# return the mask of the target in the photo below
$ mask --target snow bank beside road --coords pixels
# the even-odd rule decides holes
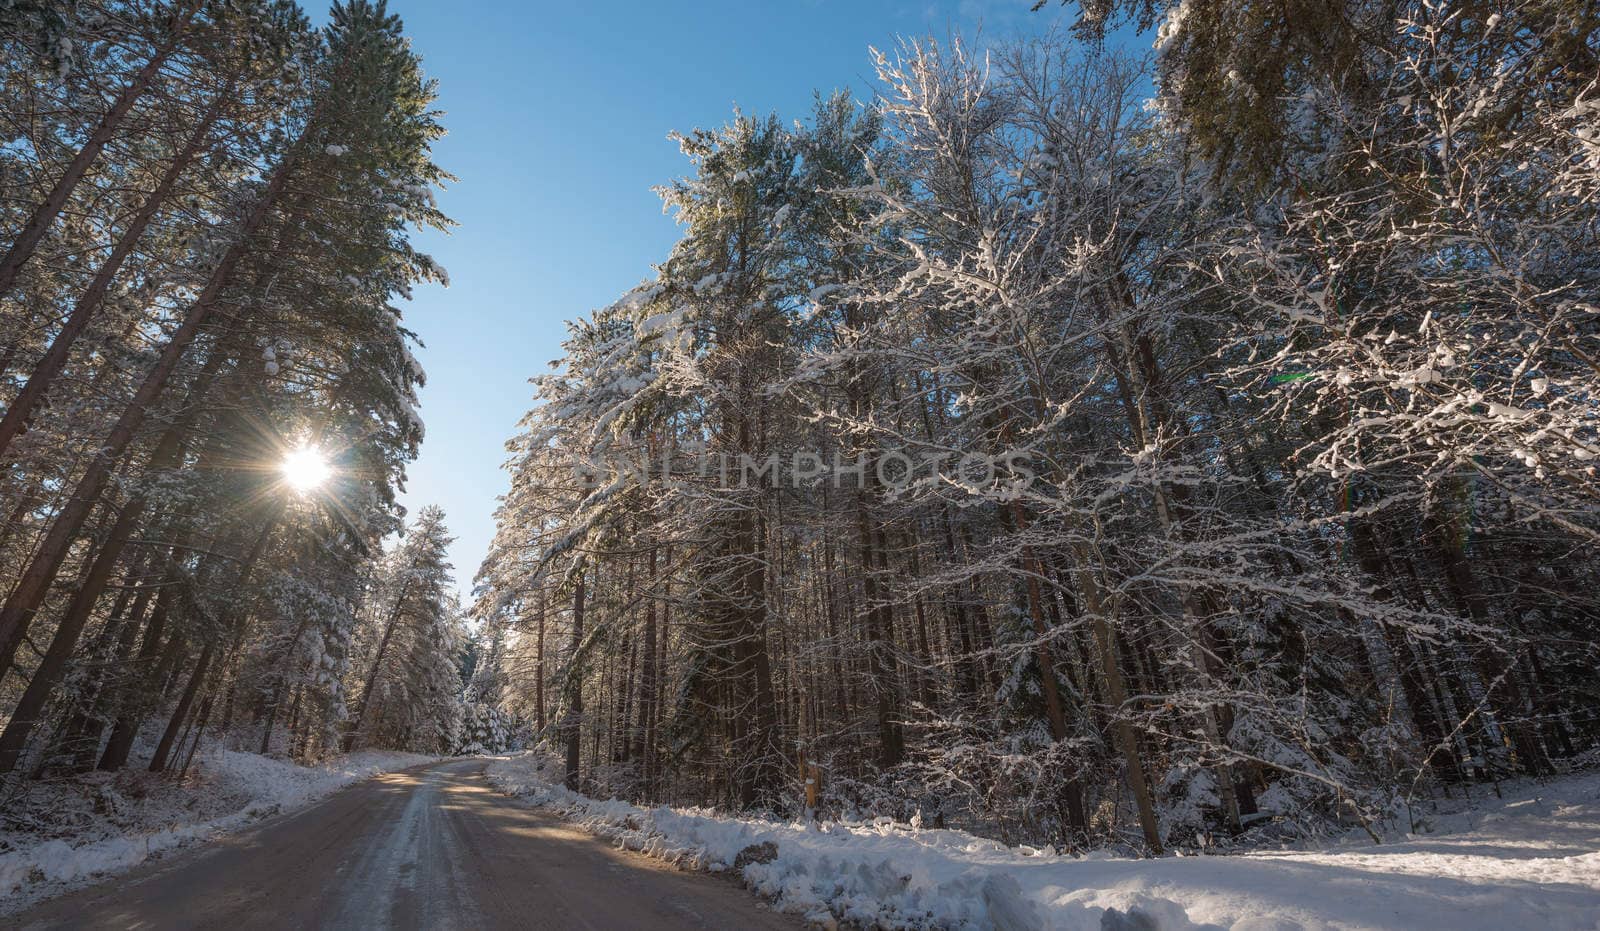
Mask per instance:
[[[1593,774],[1507,787],[1506,798],[1434,819],[1433,834],[1397,837],[1381,846],[1352,844],[1320,850],[1138,860],[1106,857],[1078,858],[1000,844],[960,832],[889,823],[784,823],[719,815],[700,809],[640,808],[621,802],[592,800],[559,787],[559,769],[534,752],[492,761],[488,778],[502,791],[562,812],[571,820],[626,847],[697,869],[738,871],[748,886],[773,900],[776,907],[827,927],[845,923],[888,928],[1033,929],[1040,931],[1318,931],[1344,929],[1499,931],[1508,928],[1590,931],[1600,930],[1600,777]]]
[[[231,831],[273,814],[301,807],[353,782],[379,774],[429,762],[434,758],[412,754],[371,751],[340,757],[310,768],[258,755],[216,749],[197,760],[195,775],[181,785],[144,772],[96,773],[75,780],[37,784],[8,806],[18,813],[7,815],[9,829],[0,833],[0,910],[16,907],[64,890],[66,884],[91,876],[116,873],[134,867],[151,856]],[[16,827],[32,810],[37,829]]]

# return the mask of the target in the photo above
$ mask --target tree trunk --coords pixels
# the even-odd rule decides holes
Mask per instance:
[[[1133,794],[1147,848],[1153,855],[1161,855],[1163,848],[1150,790],[1135,731],[1123,715],[1127,697],[1112,626],[1106,614],[1086,553],[1080,553],[1078,570],[1080,585],[1087,609],[1093,618],[1093,627],[1098,643],[1107,702],[1113,717],[1112,727],[1126,766],[1126,779]]]
[[[165,63],[178,47],[183,35],[200,5],[199,0],[186,0],[172,13],[166,41],[155,49],[151,57],[123,89],[52,189],[35,209],[7,252],[0,260],[0,299],[9,296],[19,272],[62,210],[82,177],[114,135],[139,98],[149,89]]]
[[[144,493],[137,493],[124,505],[106,541],[101,547],[87,576],[78,588],[59,622],[52,642],[0,737],[0,773],[10,772],[14,768],[37,718],[72,654],[93,609],[102,594],[131,535],[142,517],[148,501]],[[188,412],[165,432],[150,458],[147,470],[152,473],[173,467],[180,461],[193,419],[193,406],[207,390],[220,361],[221,353],[213,353],[187,399]]]
[[[108,688],[105,680],[109,669],[122,668],[132,656],[138,633],[155,594],[154,579],[142,579],[131,607],[117,634],[114,648],[105,668],[100,670],[96,688],[81,717],[73,738],[73,770],[80,773],[93,770],[101,749],[100,742],[111,712],[113,688]]]
[[[584,573],[580,568],[577,578],[573,598],[573,614],[571,648],[568,670],[568,687],[570,694],[568,698],[566,718],[563,722],[565,746],[565,786],[574,793],[580,789],[581,741],[580,721],[583,712],[581,676],[578,669],[578,655],[583,639],[585,596]]]
[[[388,618],[375,655],[363,688],[356,719],[345,739],[343,749],[345,753],[352,752],[357,745],[370,702],[381,668],[381,664],[398,623],[412,579],[408,578],[403,584]]]
[[[214,703],[214,694],[207,697],[202,704],[193,740],[190,745],[179,773],[179,780],[186,776],[190,769],[210,718]]]
[[[0,420],[0,461],[4,458],[11,441],[25,429],[33,410],[65,366],[71,348],[84,331],[100,306],[123,263],[132,252],[151,221],[170,195],[179,178],[196,156],[225,104],[231,99],[231,85],[212,101],[200,123],[173,159],[154,191],[149,195],[122,233],[112,251],[72,310],[45,354]]]
[[[643,789],[646,800],[653,799],[654,768],[653,763],[654,735],[653,730],[656,698],[657,654],[656,602],[653,594],[646,599],[645,622],[640,672],[637,737],[634,755],[640,762],[643,773]],[[657,549],[652,545],[649,549],[647,568],[649,586],[654,587],[657,569]]]
[[[232,602],[226,611],[218,628],[208,636],[189,682],[158,745],[149,767],[150,772],[164,772],[177,733],[186,718],[200,687],[205,681],[218,639],[227,636],[243,619],[244,611],[238,602]],[[283,506],[281,500],[262,528],[240,567],[235,587],[241,598],[277,524]]]
[[[546,593],[541,589],[539,595],[535,657],[535,709],[537,729],[543,735],[546,724],[544,693],[545,689],[545,657]]]
[[[198,659],[180,699],[159,742],[149,765],[149,771],[157,773],[164,771],[175,739],[206,676],[214,650],[215,639],[208,639]]]
[[[1030,549],[1024,547],[1027,601],[1035,637],[1035,658],[1039,668],[1042,695],[1053,740],[1059,743],[1067,739],[1069,734],[1059,690],[1050,639],[1051,631],[1044,614],[1041,586],[1042,568]],[[1068,828],[1074,843],[1087,833],[1088,822],[1081,782],[1074,776],[1064,787],[1064,800],[1067,812]],[[1028,521],[1019,501],[1011,503],[1012,518],[1018,531],[1027,531]]]
[[[117,463],[189,347],[216,308],[248,246],[250,238],[264,220],[286,184],[296,159],[291,154],[280,164],[231,245],[213,271],[207,285],[169,341],[75,487],[0,612],[0,675],[9,670],[16,652],[78,534],[98,500]]]
[[[175,635],[164,644],[162,640],[172,601],[176,596],[179,584],[176,571],[169,565],[160,585],[150,623],[145,632],[135,664],[136,668],[155,662],[149,681],[159,681],[165,667],[175,662],[181,638]],[[118,770],[126,764],[131,748],[148,709],[141,693],[130,684],[118,690],[117,715],[112,731],[97,768],[109,771]]]
[[[0,774],[9,773],[14,769],[33,729],[44,709],[57,681],[73,653],[96,600],[104,588],[143,509],[144,499],[140,497],[125,507],[65,612],[45,653],[0,735]]]
[[[897,669],[893,656],[893,643],[887,604],[878,582],[875,552],[864,492],[859,493],[856,504],[857,526],[865,604],[864,608],[868,639],[868,668],[875,705],[879,742],[879,765],[886,770],[898,765],[904,758],[904,740],[899,721]]]

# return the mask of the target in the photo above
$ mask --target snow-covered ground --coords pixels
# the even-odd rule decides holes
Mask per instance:
[[[250,753],[213,749],[197,760],[189,777],[180,783],[135,768],[117,773],[93,773],[76,779],[26,784],[23,795],[6,800],[0,831],[0,912],[9,911],[64,891],[88,878],[122,872],[166,850],[199,842],[278,813],[301,807],[353,782],[378,774],[428,762],[435,758],[404,753],[363,751],[310,768]]]
[[[887,928],[987,928],[1062,931],[1321,931],[1325,929],[1488,931],[1593,931],[1600,928],[1600,774],[1588,773],[1541,783],[1525,782],[1503,786],[1503,796],[1428,815],[1424,833],[1393,836],[1380,845],[1354,839],[1314,849],[1142,860],[1104,856],[1080,858],[1000,844],[961,832],[890,823],[786,823],[730,817],[696,809],[641,809],[623,802],[591,800],[559,787],[559,770],[548,757],[530,752],[490,762],[488,776],[499,790],[562,812],[572,820],[627,847],[694,868],[721,871],[740,865],[744,882],[779,907],[828,928],[844,923]]]

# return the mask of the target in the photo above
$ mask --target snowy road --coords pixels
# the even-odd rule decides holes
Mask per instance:
[[[543,928],[602,929],[795,928],[794,920],[773,913],[728,880],[678,871],[641,855],[620,851],[550,815],[518,804],[493,791],[484,780],[482,760],[443,763],[385,775],[351,787],[314,806],[229,837],[194,854],[153,863],[98,886],[54,900],[11,918],[11,928],[247,928],[410,929]]]

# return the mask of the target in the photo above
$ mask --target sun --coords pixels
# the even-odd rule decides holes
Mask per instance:
[[[309,446],[302,446],[288,452],[280,465],[280,470],[287,484],[295,490],[302,493],[313,491],[324,484],[333,473],[325,456],[321,451]]]

